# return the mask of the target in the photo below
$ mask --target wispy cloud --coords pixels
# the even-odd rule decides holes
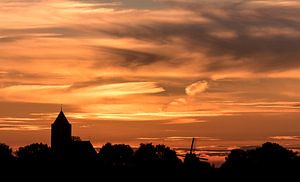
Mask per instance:
[[[166,137],[165,140],[177,141],[180,140],[190,140],[194,138],[201,141],[201,140],[206,141],[216,141],[220,140],[220,139],[208,137],[195,137],[179,136],[173,136],[169,137]]]
[[[270,137],[270,139],[277,140],[300,140],[300,136],[274,136]]]
[[[208,82],[206,81],[199,81],[197,82],[192,84],[187,87],[186,88],[185,90],[187,95],[192,96],[194,96],[205,91],[206,91],[206,90],[208,87]]]
[[[207,141],[216,141],[220,140],[220,139],[209,137],[202,137],[196,136],[196,137],[180,136],[171,136],[167,137],[156,138],[150,137],[141,137],[136,139],[142,140],[146,140],[153,141],[158,140],[175,141],[189,140],[190,142],[194,137],[196,140]]]
[[[4,100],[29,102],[33,101],[43,103],[60,103],[58,102],[67,103],[75,103],[79,100],[89,100],[106,97],[120,97],[128,95],[141,94],[152,94],[159,93],[165,91],[162,87],[160,87],[154,82],[128,82],[126,83],[118,83],[87,87],[75,89],[71,89],[71,85],[21,85],[11,86],[5,87],[0,89],[1,96]],[[75,99],[78,99],[76,102]]]
[[[180,124],[178,125],[183,124],[188,124],[199,123],[203,123],[207,122],[206,120],[202,120],[191,118],[185,118],[181,119],[177,119],[166,123],[167,124]]]

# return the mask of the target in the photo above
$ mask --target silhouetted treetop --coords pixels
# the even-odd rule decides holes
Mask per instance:
[[[18,158],[18,160],[25,161],[48,161],[53,160],[53,154],[51,148],[46,144],[45,144],[39,143],[41,144],[36,143],[34,144],[28,145],[24,147],[20,147],[16,152],[16,154]]]
[[[300,166],[299,162],[297,162],[299,158],[296,153],[281,146],[279,144],[267,142],[260,147],[250,150],[244,150],[238,149],[232,150],[226,159],[225,163],[223,164],[221,168],[224,174],[241,178],[248,177],[253,176],[251,177],[258,176],[271,177],[286,176],[286,174],[290,174],[295,168],[299,168]]]
[[[138,175],[147,176],[147,180],[165,179],[170,181],[174,180],[187,181],[191,181],[197,179],[204,181],[230,180],[231,181],[253,181],[260,179],[268,181],[276,179],[289,179],[297,177],[300,169],[300,157],[294,152],[274,143],[266,143],[259,147],[249,150],[235,149],[230,152],[221,168],[215,168],[201,158],[197,155],[191,152],[186,154],[183,162],[178,158],[175,151],[164,145],[142,144],[135,150],[128,145],[122,144],[114,144],[108,143],[103,146],[97,154],[92,145],[89,141],[73,140],[70,150],[66,150],[67,160],[63,160],[53,152],[49,146],[41,143],[37,143],[21,147],[15,152],[16,157],[14,157],[12,150],[9,146],[0,143],[0,160],[1,166],[10,171],[18,170],[27,174],[33,171],[38,171],[47,175],[48,168],[54,169],[62,175],[74,175],[93,176],[106,175],[110,177],[120,177],[122,182],[124,175],[135,177]],[[31,163],[39,165],[34,165],[30,169]],[[70,173],[65,173],[66,170],[70,170]],[[54,163],[54,167],[50,166]],[[162,176],[164,178],[157,178]]]
[[[135,160],[138,166],[139,165],[148,167],[167,168],[177,168],[181,163],[181,162],[178,158],[175,151],[164,145],[157,145],[155,146],[151,143],[147,144],[141,144],[140,146],[135,153]]]
[[[14,160],[14,158],[12,150],[8,145],[1,143],[0,144],[0,161],[9,161]]]
[[[112,145],[111,143],[107,143],[101,148],[98,154],[99,159],[101,162],[103,164],[107,166],[114,167],[123,167],[132,165],[132,161],[134,152],[132,148],[128,145],[120,144]]]

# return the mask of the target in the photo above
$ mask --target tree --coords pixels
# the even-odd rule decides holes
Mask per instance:
[[[222,166],[222,168],[227,168],[227,170],[239,170],[243,169],[248,166],[248,153],[246,151],[239,149],[235,149],[230,152],[230,154],[226,157],[226,161]]]
[[[5,161],[10,161],[14,160],[14,158],[12,150],[8,145],[1,143],[0,144],[0,161],[4,162]]]
[[[174,168],[178,168],[181,163],[181,161],[177,156],[176,152],[168,147],[167,147],[164,145],[156,145],[155,149],[156,151],[157,158],[159,165],[164,166],[162,167]]]
[[[140,146],[135,153],[134,157],[137,164],[137,165],[142,166],[149,166],[149,167],[154,165],[156,160],[157,160],[156,150],[154,145],[151,144],[153,143],[148,143],[150,144],[140,144]]]
[[[103,165],[117,168],[124,167],[128,167],[131,165],[132,165],[133,154],[134,152],[132,148],[128,145],[120,144],[112,145],[111,143],[107,143],[101,148],[98,154],[99,159],[100,161]]]
[[[267,142],[260,147],[252,151],[249,151],[249,156],[250,160],[257,160],[262,165],[266,165],[270,167],[275,167],[273,166],[280,165],[278,166],[284,165],[288,163],[296,157],[297,155],[296,153],[281,146],[279,144]]]
[[[245,151],[240,149],[232,150],[226,159],[225,163],[222,165],[221,169],[225,175],[241,178],[258,177],[258,176],[268,178],[274,178],[292,176],[292,172],[295,167],[295,162],[297,158],[297,154],[296,153],[281,146],[279,144],[267,142],[260,147],[250,150]]]
[[[163,168],[167,169],[176,168],[181,164],[181,162],[178,158],[175,151],[164,145],[158,145],[154,146],[151,142],[150,144],[141,144],[140,146],[135,153],[135,159],[138,165],[143,166],[155,168]]]
[[[39,143],[41,144],[36,143],[34,144],[28,145],[24,147],[20,147],[16,152],[16,153],[18,160],[23,161],[37,161],[35,162],[48,161],[53,160],[53,154],[51,148],[46,144]]]

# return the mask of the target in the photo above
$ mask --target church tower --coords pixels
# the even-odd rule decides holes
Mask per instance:
[[[59,155],[63,155],[62,156],[67,153],[68,150],[70,149],[72,141],[72,137],[71,130],[72,130],[71,125],[68,121],[62,109],[58,116],[54,122],[51,126],[51,147],[54,152]]]

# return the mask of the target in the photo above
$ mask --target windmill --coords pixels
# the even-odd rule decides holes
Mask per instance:
[[[190,153],[188,154],[193,155],[197,156],[197,154],[194,154],[195,146],[195,138],[192,138],[192,142],[190,150]],[[207,161],[208,159],[207,158],[203,158],[199,157],[200,160],[204,160]],[[199,153],[198,155],[200,155]]]
[[[192,138],[192,142],[190,150],[190,154],[193,154],[195,141],[195,138]]]

